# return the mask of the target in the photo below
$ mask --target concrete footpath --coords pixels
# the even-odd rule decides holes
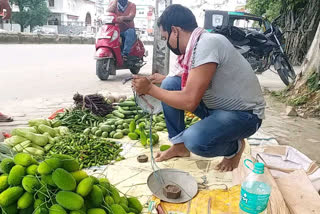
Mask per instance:
[[[122,85],[121,81],[132,74],[127,70],[117,71],[117,76],[113,76],[107,81],[99,81],[95,74],[95,62],[93,59],[94,49],[94,45],[0,45],[0,56],[1,60],[0,77],[0,112],[12,115],[16,121],[9,123],[0,123],[0,132],[5,131],[9,131],[15,127],[22,126],[27,124],[27,120],[42,117],[47,117],[59,108],[72,106],[73,101],[72,98],[73,94],[77,92],[84,94],[94,93],[103,91],[103,93],[115,93],[128,95],[132,95],[130,84]],[[289,117],[285,114],[285,105],[266,95],[267,106],[266,111],[266,118],[263,122],[261,129],[276,138],[279,144],[293,146],[320,164],[320,120],[311,118]],[[284,84],[280,80],[279,76],[269,71],[267,71],[258,77],[263,88],[270,90],[278,90],[284,88]],[[150,56],[146,58],[147,64],[139,73],[145,76],[152,73],[152,46],[147,46]],[[174,55],[170,61],[174,62]]]

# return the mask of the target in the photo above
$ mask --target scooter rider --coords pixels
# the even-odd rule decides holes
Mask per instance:
[[[128,56],[133,45],[137,38],[136,39],[136,34],[135,29],[134,20],[136,13],[136,5],[133,3],[127,0],[113,0],[109,5],[107,12],[111,12],[116,14],[117,16],[117,20],[116,20],[119,25],[120,30],[122,39],[123,40],[122,45],[122,55],[125,61]]]
[[[7,19],[10,19],[11,15],[11,8],[9,4],[9,1],[7,0],[0,0],[0,14],[4,14],[4,17],[1,18],[5,20]],[[6,11],[5,15],[4,13],[4,8]]]

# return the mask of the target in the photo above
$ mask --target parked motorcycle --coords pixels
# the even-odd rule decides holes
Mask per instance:
[[[245,31],[237,27],[233,26],[219,26],[214,29],[212,33],[218,33],[226,36],[239,52],[245,57],[252,67],[255,72],[259,74],[269,69],[272,64],[277,71],[280,77],[284,84],[288,85],[294,81],[296,77],[296,75],[283,48],[281,43],[283,34],[281,32],[279,28],[275,26],[274,22],[270,24],[270,28],[266,32],[262,33],[255,31]]]
[[[132,74],[139,74],[140,68],[146,64],[143,59],[143,58],[147,53],[142,42],[138,37],[132,48],[130,53],[126,60],[124,60],[121,54],[122,39],[120,35],[120,30],[118,25],[116,22],[117,15],[113,13],[108,13],[101,18],[100,22],[101,26],[97,34],[96,39],[96,51],[95,55],[96,63],[96,75],[102,80],[107,80],[109,77],[109,75],[116,75],[116,70],[125,69],[130,69]]]

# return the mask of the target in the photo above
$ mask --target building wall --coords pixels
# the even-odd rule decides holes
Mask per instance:
[[[53,14],[52,17],[53,19],[57,18],[58,19],[60,24],[65,25],[77,25],[76,23],[78,22],[78,25],[83,25],[84,27],[87,13],[89,13],[91,17],[91,25],[93,25],[96,18],[95,1],[91,0],[48,0],[48,2],[50,1],[54,1],[54,7],[49,7],[49,8]]]
[[[155,0],[128,0],[136,4],[136,16],[134,20],[135,24],[135,27],[139,29],[137,30],[144,33],[147,32],[150,34],[154,33],[153,32],[154,22],[154,16]],[[106,10],[109,4],[112,0],[106,0],[105,3],[105,10]],[[149,13],[151,10],[151,14]]]

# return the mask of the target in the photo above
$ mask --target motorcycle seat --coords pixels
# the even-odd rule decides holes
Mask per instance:
[[[230,42],[234,45],[238,46],[242,46],[247,44],[251,41],[249,39],[245,39],[240,41],[233,40],[229,38]]]
[[[267,42],[268,40],[268,38],[263,34],[255,32],[252,32],[248,34],[247,33],[246,38],[250,40],[250,41],[254,41],[262,44]]]

